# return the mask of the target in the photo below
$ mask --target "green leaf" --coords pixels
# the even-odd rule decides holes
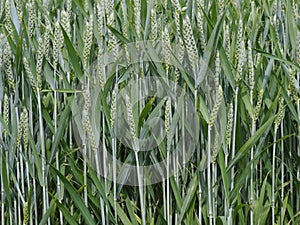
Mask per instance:
[[[74,218],[74,216],[70,214],[69,210],[68,209],[65,205],[60,203],[56,198],[55,200],[56,204],[61,212],[62,212],[64,219],[66,219],[67,222],[72,225],[77,225],[78,223]]]
[[[53,172],[53,173],[57,175],[64,184],[65,185],[65,189],[67,190],[75,204],[78,208],[82,214],[87,224],[91,225],[95,225],[95,223],[88,209],[85,205],[83,201],[81,196],[78,193],[71,183],[66,179],[64,175],[63,175],[56,169],[51,165],[50,164],[51,169]]]
[[[41,153],[37,152],[37,151],[35,143],[31,134],[31,132],[28,133],[28,138],[29,144],[33,154],[34,158],[35,167],[37,172],[38,178],[38,179],[41,185],[43,179],[42,176],[42,166],[40,154]]]
[[[49,161],[50,162],[52,162],[53,158],[54,158],[55,154],[58,150],[58,146],[60,141],[63,137],[63,133],[66,128],[66,125],[68,121],[67,118],[69,117],[70,111],[70,102],[72,101],[68,101],[68,105],[66,105],[66,107],[62,113],[61,117],[59,119],[58,123],[59,125],[55,134],[54,139],[51,150],[51,155]]]
[[[155,96],[151,98],[145,106],[141,113],[140,113],[138,125],[138,131],[140,131],[140,129],[144,120],[150,111],[154,102],[156,98],[156,96]]]
[[[181,224],[182,220],[187,212],[188,209],[192,200],[193,199],[197,189],[198,185],[198,180],[197,175],[194,175],[193,179],[190,181],[189,186],[187,190],[187,192],[183,201],[182,208],[180,210],[180,214],[178,219],[178,223]]]
[[[128,196],[126,199],[126,207],[129,215],[131,219],[131,224],[134,225],[138,225],[138,222],[136,218],[136,214],[134,213],[132,205],[130,200]]]
[[[229,203],[229,184],[228,177],[229,173],[226,172],[225,161],[224,155],[223,151],[219,151],[219,155],[218,153],[219,158],[218,162],[221,172],[222,179],[224,187],[225,195],[226,202]]]
[[[8,200],[9,209],[12,210],[11,192],[10,186],[10,182],[8,176],[7,168],[7,164],[6,160],[5,151],[2,151],[2,161],[1,166],[2,166],[1,170],[1,174],[2,180],[4,186],[4,190],[6,194],[7,202]],[[4,199],[3,200],[4,202]]]
[[[83,76],[83,72],[80,66],[81,59],[80,59],[79,55],[74,48],[67,34],[62,27],[61,27],[64,38],[64,40],[68,53],[70,61],[74,69],[75,73],[75,74],[79,80],[81,80]]]
[[[181,209],[182,207],[182,200],[178,185],[177,184],[175,181],[173,176],[168,179],[170,179],[170,183],[172,188],[172,191],[174,195],[176,203],[178,209]]]
[[[196,77],[195,86],[197,87],[202,82],[204,78],[207,74],[209,62],[210,62],[212,54],[214,53],[217,46],[218,41],[220,37],[219,33],[220,34],[223,22],[225,17],[225,13],[224,12],[222,16],[217,22],[217,23],[214,28],[208,42],[206,47],[205,50],[202,63],[201,62],[201,67],[197,79]]]
[[[266,57],[282,62],[295,68],[296,70],[300,71],[300,67],[296,64],[288,60],[284,59],[272,54],[266,52],[260,49],[258,49],[254,48],[254,50],[258,52],[259,53],[260,53]]]
[[[254,146],[257,141],[258,140],[260,139],[262,135],[272,124],[275,118],[275,116],[269,118],[256,132],[240,149],[234,158],[234,159],[231,160],[227,168],[227,172],[240,160],[248,154],[244,154],[247,153],[252,146]]]
[[[39,225],[43,225],[47,224],[49,218],[51,213],[52,212],[55,205],[55,201],[53,198],[50,203],[50,206],[49,207],[44,214],[39,224]]]

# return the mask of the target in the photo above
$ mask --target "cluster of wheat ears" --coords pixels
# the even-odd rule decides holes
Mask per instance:
[[[299,84],[300,78],[300,2],[296,0],[140,0],[0,0],[0,166],[1,176],[0,191],[0,224],[134,224],[184,224],[188,225],[199,224],[251,224],[300,224],[300,98]],[[188,136],[191,129],[187,123],[189,115],[184,107],[170,97],[162,98],[155,95],[140,100],[138,104],[133,104],[128,96],[124,100],[126,107],[121,108],[118,102],[118,95],[127,84],[138,79],[145,79],[153,74],[175,90],[179,87],[194,103],[195,120],[199,122],[194,133],[200,138],[191,156],[185,159],[189,146],[180,144],[179,140]],[[167,167],[167,177],[158,183],[145,185],[138,169],[138,186],[121,183],[130,177],[126,170],[122,171],[121,178],[116,174],[117,164],[113,162],[111,168],[106,166],[107,160],[99,149],[103,149],[119,160],[137,166],[155,164],[169,157],[176,148],[180,148],[183,164],[174,175]],[[124,144],[116,134],[117,122],[119,118],[118,107],[126,115],[127,131],[123,135],[137,141],[146,133],[142,129],[144,123],[156,117],[164,121],[165,137],[150,151],[137,151]],[[128,44],[151,40],[153,52],[148,52],[147,60],[140,59],[138,63],[127,63],[132,53]],[[202,86],[212,86],[208,95],[198,84],[203,77]],[[112,170],[111,180],[102,176],[103,170]],[[156,54],[162,53],[164,59],[156,60]],[[177,114],[180,110],[183,114],[179,121]],[[123,57],[121,67],[117,57]],[[143,90],[137,86],[137,92]]]

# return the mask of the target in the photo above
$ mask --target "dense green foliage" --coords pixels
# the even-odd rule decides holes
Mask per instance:
[[[298,0],[211,0],[186,1],[182,0],[161,1],[157,0],[101,0],[97,1],[77,0],[0,0],[0,114],[1,224],[184,224],[188,225],[199,224],[300,224],[300,114],[299,85],[300,79],[300,6]],[[154,75],[181,88],[195,101],[196,120],[200,122],[196,128],[199,141],[193,154],[176,175],[156,184],[139,186],[122,185],[116,181],[115,173],[109,180],[99,175],[105,167],[106,159],[99,153],[99,149],[105,149],[115,157],[132,164],[149,165],[166,158],[171,150],[177,148],[178,140],[190,132],[184,133],[184,122],[177,124],[176,112],[183,109],[170,100],[153,95],[143,99],[137,107],[126,101],[127,109],[123,109],[129,121],[129,136],[144,135],[141,128],[145,122],[158,115],[164,122],[168,136],[150,152],[135,153],[116,137],[116,94],[132,80]],[[135,65],[124,64],[132,52],[128,44],[152,39],[154,52],[149,51],[146,61],[141,57]],[[209,98],[198,81],[203,74],[207,85],[213,83]],[[156,52],[163,52],[164,60],[156,60]],[[125,169],[121,179],[128,179]],[[171,50],[176,51],[174,64]],[[218,123],[218,135],[213,133]],[[179,146],[185,152],[189,146]],[[94,106],[95,110],[90,116],[89,111]],[[123,57],[122,63],[118,63],[118,57]],[[107,66],[109,59],[115,59]]]

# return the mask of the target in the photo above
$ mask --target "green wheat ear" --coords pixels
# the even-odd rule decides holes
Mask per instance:
[[[111,115],[110,123],[112,130],[114,127],[116,117],[117,105],[116,107],[117,95],[117,84],[116,84],[113,90],[111,100],[111,106],[110,117]]]
[[[29,80],[29,82],[31,86],[32,90],[33,90],[35,95],[37,94],[37,85],[36,80],[32,74],[31,69],[30,69],[28,61],[26,57],[23,57],[23,62],[25,70]]]
[[[191,63],[192,63],[193,71],[195,71],[195,64],[198,60],[198,53],[195,40],[193,33],[192,28],[189,17],[187,16],[183,22],[183,33],[184,41],[186,45],[188,56]]]
[[[165,28],[162,35],[162,40],[163,38],[162,44],[163,54],[166,66],[166,71],[168,71],[171,63],[171,48],[169,32],[167,27],[165,27]]]
[[[89,55],[91,49],[93,36],[93,18],[91,15],[88,22],[86,22],[86,30],[84,34],[84,41],[83,58],[83,64],[86,69],[87,67],[87,66]]]
[[[7,128],[8,128],[9,124],[9,99],[6,93],[5,92],[4,97],[3,113],[3,116],[4,122]],[[4,130],[4,135],[8,132],[5,128]]]
[[[214,82],[215,87],[219,87],[220,80],[221,70],[220,58],[219,51],[217,51],[216,56],[215,67]]]
[[[11,18],[12,18],[11,9],[11,1],[5,1],[5,9],[7,21],[6,22],[6,27],[8,31],[10,36],[14,35],[13,34],[13,24]]]
[[[53,67],[55,72],[57,69],[58,60],[59,54],[61,50],[61,44],[60,42],[62,33],[61,35],[61,33],[60,26],[58,21],[57,20],[54,26],[54,34],[53,51]]]
[[[95,139],[93,129],[91,124],[90,115],[91,102],[90,101],[90,93],[88,88],[87,88],[84,93],[84,101],[83,118],[83,124],[85,132],[87,136],[87,140],[90,140],[92,150],[95,154],[97,150],[97,145]]]
[[[7,76],[8,84],[10,90],[13,91],[15,90],[15,79],[13,73],[13,66],[12,62],[14,58],[13,57],[12,51],[10,45],[6,39],[7,38],[3,38],[4,43],[2,56],[3,58],[3,62],[1,63],[5,65],[5,72]]]
[[[133,143],[136,148],[136,141],[137,137],[135,124],[133,116],[132,108],[130,99],[128,95],[126,95],[125,100],[127,107],[126,106],[127,112],[127,117],[129,125],[130,131],[131,137],[132,135],[132,140],[135,142]]]
[[[38,49],[38,56],[36,66],[36,75],[37,79],[38,89],[40,92],[42,89],[42,64],[44,56],[45,50],[45,42],[44,38],[39,38],[38,44],[39,42]]]
[[[260,110],[262,105],[263,95],[263,90],[262,88],[259,92],[257,101],[254,113],[254,118],[253,116],[254,122],[254,126],[256,126],[256,123],[258,119]]]
[[[165,123],[166,137],[168,137],[170,129],[170,119],[171,105],[171,101],[169,97],[166,103],[165,114]]]
[[[35,20],[36,14],[35,16],[35,11],[34,2],[29,0],[28,5],[28,11],[29,15],[28,22],[28,32],[29,38],[32,38],[34,33]]]
[[[29,209],[30,211],[28,202],[26,202],[24,208],[24,214],[23,225],[28,225],[29,223]]]
[[[9,86],[12,91],[16,90],[15,89],[15,81],[13,73],[12,59],[10,61],[9,59],[5,70],[5,71],[7,75],[8,83]]]
[[[217,115],[218,112],[222,102],[223,98],[223,91],[221,86],[219,86],[217,90],[216,97],[216,101],[211,112],[209,123],[209,127],[210,126],[212,127],[216,119]]]
[[[205,49],[207,44],[205,39],[204,22],[204,15],[202,10],[204,10],[204,1],[202,0],[198,0],[197,3],[197,23],[200,36],[200,41],[202,53],[204,54]]]
[[[155,41],[157,40],[158,34],[157,20],[156,15],[155,9],[154,7],[151,11],[151,30],[152,40]]]
[[[228,148],[230,148],[231,142],[232,131],[233,121],[233,117],[234,115],[233,110],[233,106],[232,101],[229,105],[229,107],[227,117],[226,135],[226,144]]]
[[[284,117],[285,112],[284,99],[283,97],[280,97],[279,104],[278,112],[276,116],[275,125],[278,128],[280,124]]]
[[[70,35],[70,18],[68,14],[64,9],[61,13],[61,23],[63,28],[66,32],[69,37]]]
[[[22,112],[18,126],[17,142],[17,147],[19,148],[21,144],[21,139],[23,134],[23,130],[24,124],[23,126],[24,120],[23,122],[24,118],[23,118],[24,116]]]
[[[289,76],[289,89],[294,101],[297,102],[299,99],[298,95],[295,81],[296,77],[296,72],[295,68],[291,68],[293,69],[290,69]]]
[[[248,45],[248,75],[249,79],[248,77],[249,82],[250,96],[253,96],[253,92],[255,83],[254,72],[253,60],[252,53],[252,45],[250,40],[249,39],[247,43]]]
[[[29,128],[28,113],[26,109],[27,108],[24,108],[22,114],[22,119],[23,123],[22,121],[23,129],[23,143],[25,151],[28,149],[28,141],[29,143],[28,136]]]

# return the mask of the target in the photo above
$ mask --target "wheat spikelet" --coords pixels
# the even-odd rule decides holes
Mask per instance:
[[[36,27],[38,31],[37,33],[38,35],[40,31],[41,33],[42,25],[41,19],[42,17],[41,13],[38,9],[37,12],[37,16],[35,18],[35,27]]]
[[[293,16],[296,22],[299,17],[298,11],[299,13],[298,8],[298,4],[299,4],[297,0],[293,0],[295,1],[292,1],[292,10]]]
[[[44,49],[44,53],[43,53],[46,57],[49,62],[50,59],[49,58],[48,51],[49,53],[50,41],[51,25],[48,19],[46,19],[46,23],[45,32],[43,37],[45,44]]]
[[[235,59],[237,63],[236,68],[237,68],[237,72],[235,77],[236,81],[237,84],[241,80],[243,69],[244,62],[245,60],[244,43],[242,30],[243,26],[241,18],[239,21],[238,33],[237,46],[238,44],[237,49],[235,57]]]
[[[230,38],[229,27],[226,23],[225,28],[225,52],[228,60],[230,60]]]
[[[124,37],[128,38],[128,25],[127,12],[127,8],[125,0],[122,0],[121,3],[123,15],[123,25],[122,29],[123,35]]]
[[[110,122],[111,128],[114,128],[114,125],[116,117],[117,105],[116,107],[117,95],[117,84],[116,84],[113,90],[111,100],[111,107],[110,116],[111,114]]]
[[[13,32],[13,25],[11,19],[12,18],[11,11],[11,5],[9,0],[7,0],[5,4],[6,20],[6,24],[7,22],[6,26],[10,36],[12,36]]]
[[[176,30],[179,37],[181,33],[180,28],[180,9],[181,11],[180,5],[178,1],[179,0],[173,0],[171,1],[175,9],[174,8],[174,12],[173,14],[176,27]]]
[[[20,119],[18,126],[17,137],[17,147],[18,149],[21,145],[21,140],[23,133],[23,119],[24,121],[23,116],[24,118],[23,114],[21,114]]]
[[[116,61],[117,61],[118,53],[118,47],[116,37],[114,36],[113,35],[111,32],[109,32],[111,37],[110,37],[108,41],[108,45],[109,49],[113,55],[113,56],[115,60]]]
[[[15,89],[15,84],[13,72],[13,68],[11,60],[8,60],[8,63],[7,63],[5,71],[7,75],[8,83],[10,89],[14,91]]]
[[[263,59],[261,54],[259,53],[258,52],[256,59],[255,65],[257,66],[258,65],[262,62]]]
[[[62,10],[61,13],[61,23],[63,28],[69,37],[70,37],[70,33],[71,29],[70,28],[70,19],[68,13],[64,10]]]
[[[97,26],[99,34],[102,36],[104,35],[104,12],[105,10],[103,6],[103,3],[99,2],[97,4]]]
[[[253,96],[253,92],[255,83],[254,76],[254,68],[253,64],[252,49],[251,41],[249,39],[248,41],[248,70],[249,84],[250,92],[250,96]]]
[[[162,35],[163,42],[162,44],[163,54],[166,66],[166,70],[168,70],[170,66],[171,62],[171,50],[170,50],[171,48],[169,32],[167,28],[166,26]]]
[[[58,59],[60,51],[60,37],[61,35],[60,26],[58,22],[58,20],[55,24],[54,36],[53,47],[53,67],[55,72],[57,69]]]
[[[256,126],[256,122],[257,122],[260,110],[262,105],[263,94],[263,90],[262,88],[259,92],[257,100],[257,104],[256,105],[253,119],[254,121],[254,126]]]
[[[30,1],[29,0],[28,7],[28,11],[29,15],[28,22],[28,33],[30,39],[33,36],[35,23],[34,24],[35,15],[35,11],[34,2]]]
[[[157,28],[158,30],[157,26],[157,22],[155,9],[152,9],[151,12],[151,30],[152,40],[155,41],[157,40],[158,35]]]
[[[83,0],[84,11],[87,12],[88,12],[89,8],[89,1],[87,0]]]
[[[85,132],[87,135],[87,137],[91,144],[92,151],[95,153],[97,150],[97,145],[95,140],[93,131],[90,120],[89,114],[89,110],[91,105],[90,100],[90,94],[88,89],[86,89],[84,93],[84,102],[85,100],[83,115],[83,123],[85,131]]]
[[[221,16],[223,14],[224,8],[224,0],[220,0],[219,3],[218,14]]]
[[[19,21],[22,21],[23,14],[22,7],[22,1],[20,0],[16,0],[16,5],[17,13]]]
[[[4,44],[1,44],[0,47],[0,67],[1,69],[4,64],[5,59],[4,55],[5,47],[4,49]],[[2,32],[0,35],[0,43],[4,43],[6,39],[5,38],[4,34]]]
[[[275,125],[277,127],[276,129],[278,128],[280,124],[284,117],[285,112],[284,107],[284,99],[281,97],[279,101],[279,105],[278,112],[276,116]]]
[[[36,94],[37,90],[37,84],[35,79],[34,76],[33,76],[29,66],[28,61],[26,57],[23,57],[23,62],[25,69],[27,75],[29,79],[29,82],[35,94]]]
[[[194,70],[195,72],[195,64],[198,60],[198,54],[196,46],[196,43],[194,38],[192,29],[190,21],[188,17],[187,16],[183,23],[183,31],[184,41],[186,45],[187,49],[187,51],[190,61],[192,64]]]
[[[219,135],[215,135],[213,148],[212,151],[211,163],[214,164],[216,164],[218,154],[219,150]]]
[[[97,57],[97,69],[99,77],[99,81],[101,90],[103,90],[104,89],[105,81],[103,70],[104,65],[103,60],[103,51],[101,46],[100,45],[98,50]]]
[[[233,110],[233,106],[232,101],[229,105],[229,108],[227,118],[226,135],[225,140],[226,138],[226,143],[227,147],[230,147],[231,143],[232,130],[233,124],[233,119],[234,115]]]
[[[28,128],[29,124],[28,117],[28,113],[25,107],[23,110],[22,116],[23,114],[23,141],[24,149],[27,150],[28,148]]]
[[[4,94],[3,113],[3,117],[4,123],[8,129],[9,121],[9,99],[6,93]],[[4,132],[4,136],[7,132],[6,127],[3,132]]]
[[[296,55],[297,59],[296,57],[296,62],[299,66],[300,64],[300,31],[298,31],[297,40],[297,51]]]
[[[297,102],[299,98],[298,95],[296,87],[295,78],[296,73],[295,68],[291,68],[293,69],[290,69],[289,74],[289,87],[288,87],[292,96],[294,101]]]
[[[165,124],[166,136],[168,139],[170,128],[170,119],[171,105],[171,101],[169,97],[166,102],[165,115]]]
[[[215,66],[215,70],[214,81],[215,87],[219,87],[219,83],[221,72],[221,65],[220,60],[219,51],[217,51],[216,56]]]
[[[66,12],[68,16],[69,20],[68,18],[69,23],[71,21],[72,11],[72,0],[67,0],[66,5]]]
[[[38,88],[39,91],[42,90],[42,65],[45,49],[44,51],[45,47],[45,44],[43,38],[39,38],[39,43],[38,54],[36,68],[36,74],[37,78]]]
[[[204,32],[204,19],[203,21],[204,16],[202,10],[203,7],[204,9],[204,2],[202,0],[198,0],[197,3],[198,12],[197,15],[197,20],[200,39],[201,49],[203,53],[204,53],[204,52],[206,45],[205,37]]]
[[[157,13],[157,35],[158,39],[162,33],[162,21],[163,21],[161,16],[160,15],[159,17]]]
[[[174,14],[174,22],[175,20],[177,34],[180,36],[181,31],[180,26],[180,11],[177,9],[175,9]]]
[[[132,111],[132,108],[129,96],[127,95],[126,94],[125,100],[127,113],[127,117],[129,125],[131,137],[133,141],[133,146],[134,150],[138,150],[136,149],[137,141],[136,143],[137,138],[135,124]]]
[[[113,26],[114,18],[114,0],[108,0],[104,3],[106,3],[105,6],[105,11],[108,17],[107,18],[107,24],[111,26]]]
[[[184,52],[185,48],[184,50],[184,45],[183,41],[181,37],[178,38],[179,43],[178,56],[179,62],[182,63],[184,58]]]
[[[28,202],[26,202],[24,208],[24,214],[23,225],[28,225],[29,223],[29,209],[30,211]]]
[[[83,64],[85,67],[86,69],[87,65],[89,56],[91,48],[93,36],[93,18],[94,17],[90,16],[89,22],[86,22],[86,28],[84,36],[84,41],[83,58]]]
[[[3,64],[9,65],[7,64],[11,63],[12,57],[13,59],[11,48],[6,38],[3,45]]]
[[[217,114],[221,105],[223,98],[223,91],[221,86],[219,86],[217,90],[216,101],[210,115],[210,119],[208,124],[212,127],[214,123],[216,118],[217,118]]]
[[[2,57],[0,57],[4,60],[1,60],[1,64],[4,65],[5,65],[5,73],[7,76],[7,78],[9,89],[14,91],[15,87],[15,84],[13,72],[13,67],[12,62],[13,58],[10,46],[6,39],[4,37],[3,40],[3,47]]]
[[[141,22],[140,17],[141,17],[140,13],[141,9],[141,5],[140,0],[134,0],[134,12],[135,26],[137,37],[138,40],[140,38],[141,26]]]

